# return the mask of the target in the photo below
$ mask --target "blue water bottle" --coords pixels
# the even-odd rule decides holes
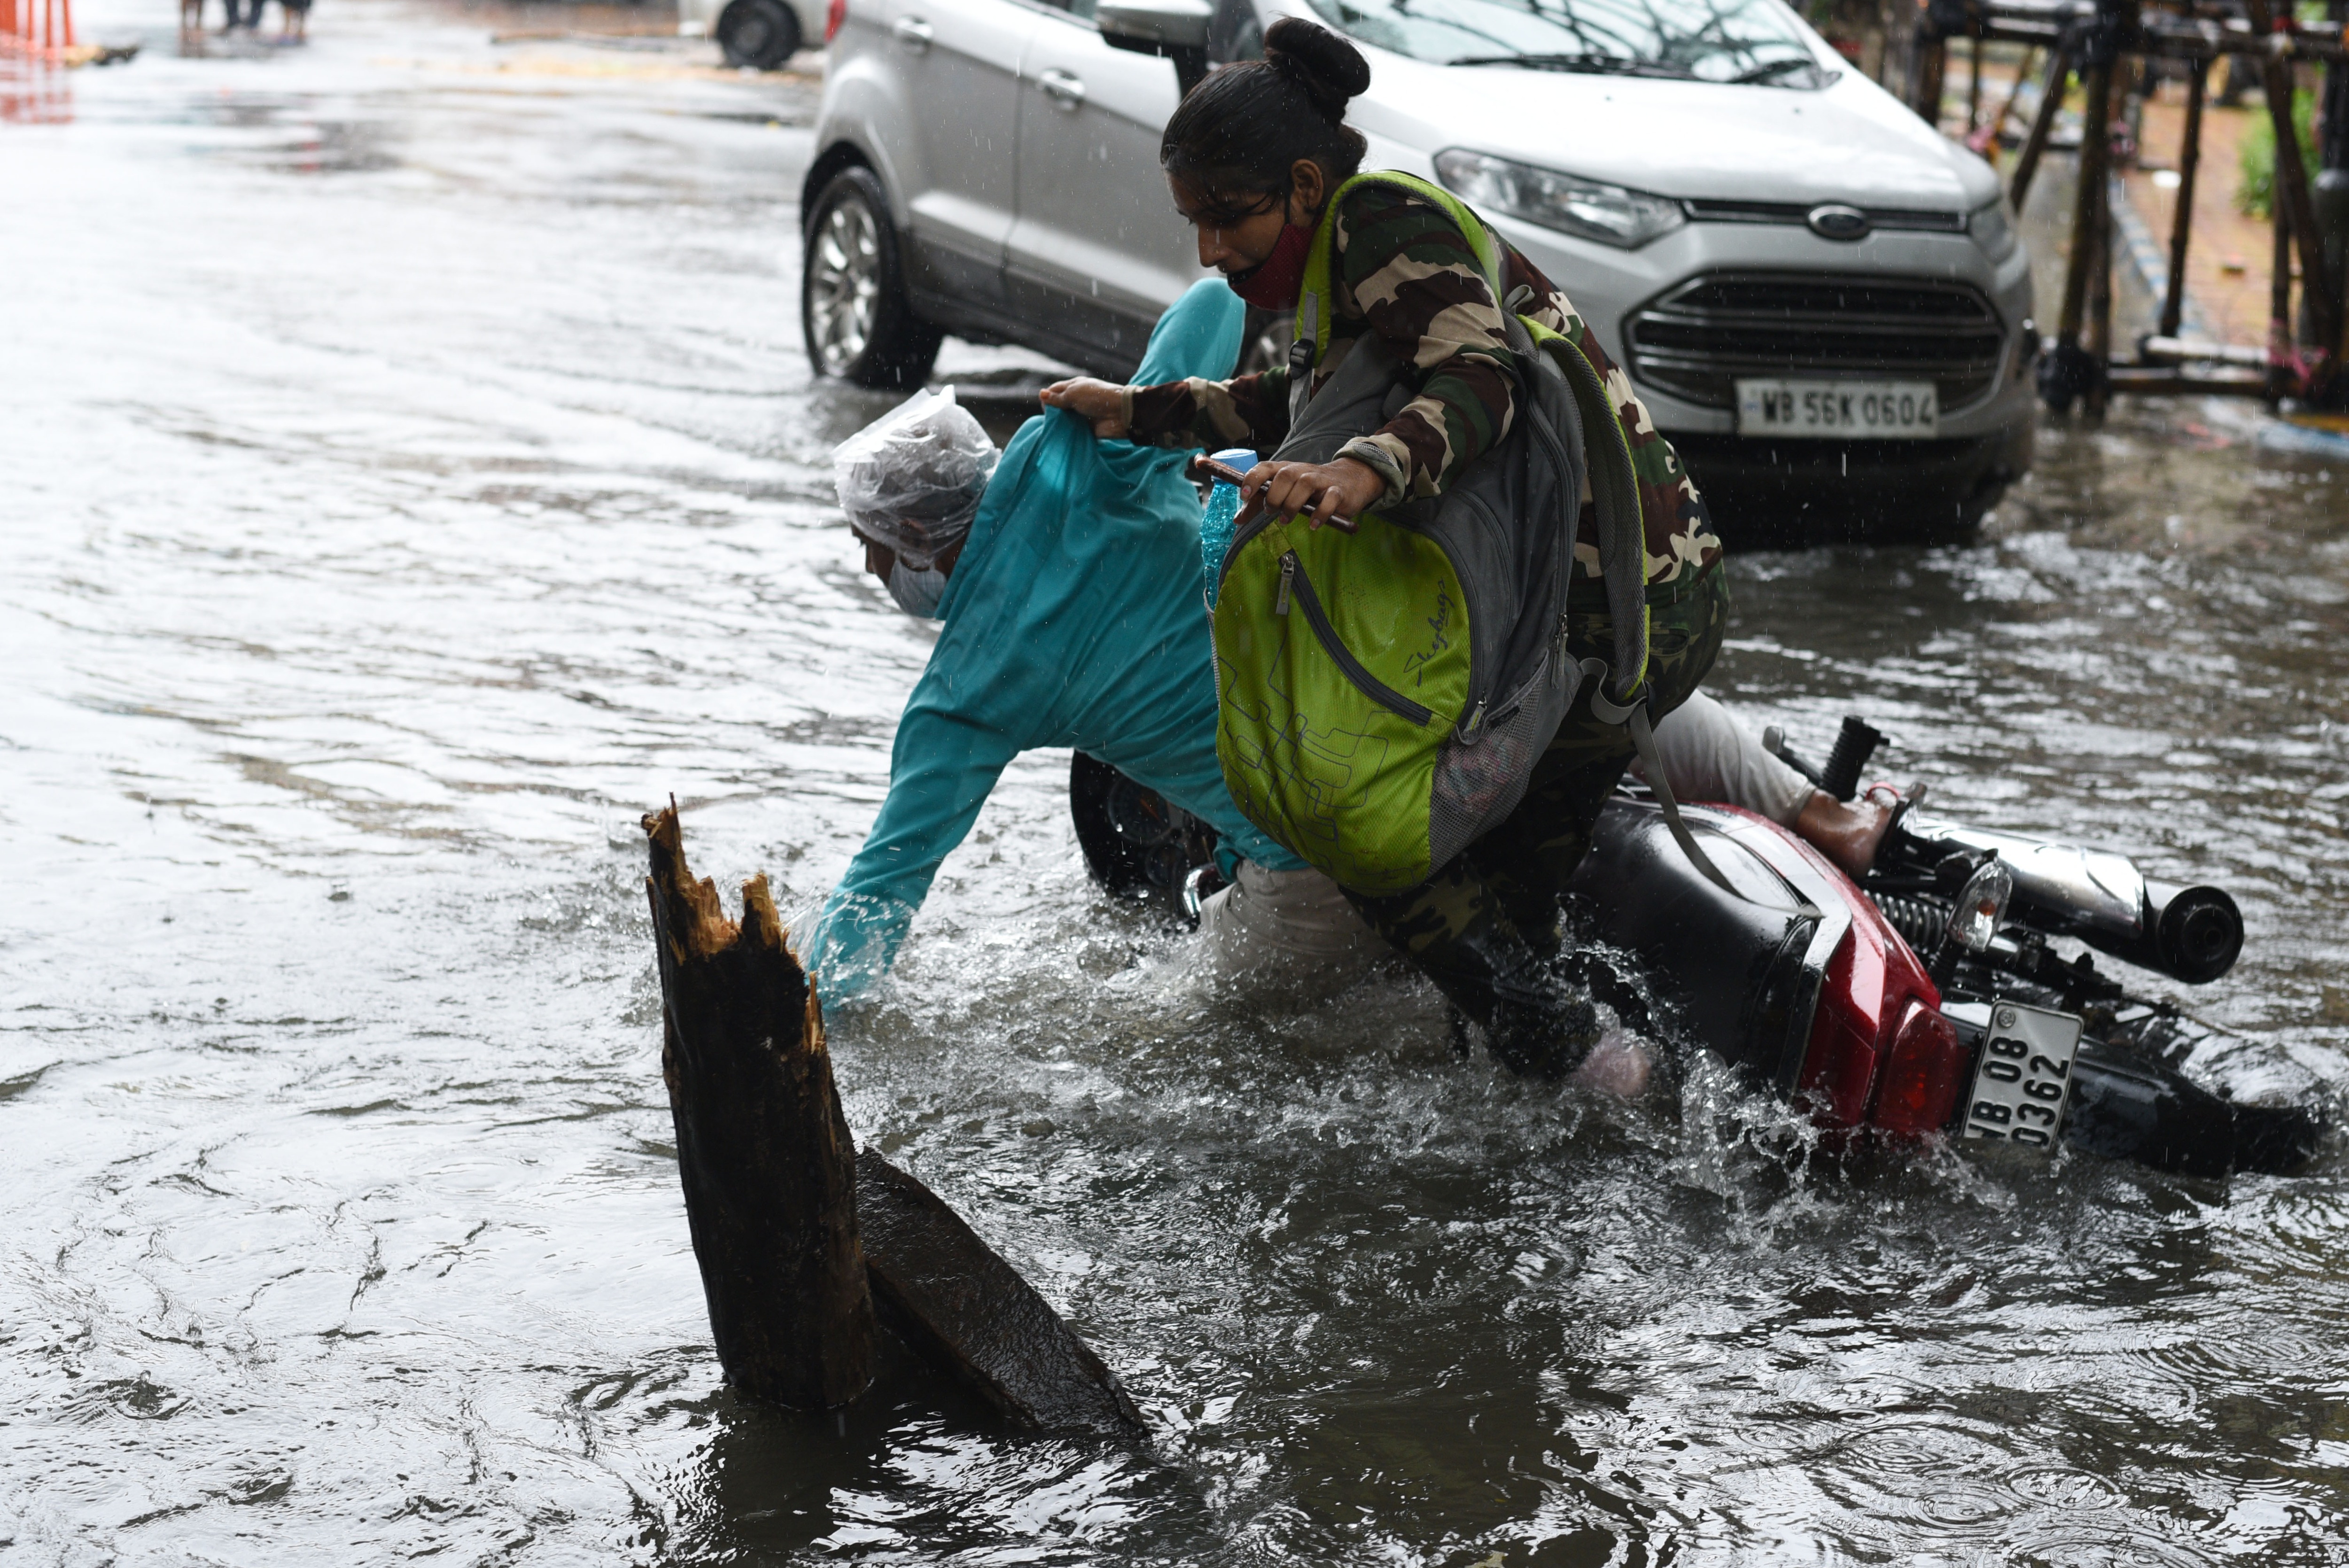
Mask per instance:
[[[1216,601],[1221,566],[1233,541],[1235,519],[1243,503],[1237,486],[1218,479],[1211,488],[1201,526],[1201,545],[1206,604],[1212,612]],[[1245,472],[1255,467],[1259,459],[1254,449],[1227,449],[1211,454],[1214,461]]]

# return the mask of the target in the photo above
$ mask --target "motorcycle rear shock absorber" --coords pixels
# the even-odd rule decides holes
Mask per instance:
[[[1924,894],[1871,892],[1869,895],[1893,927],[1914,950],[1929,956],[1937,949],[1949,921],[1951,907],[1949,901]]]

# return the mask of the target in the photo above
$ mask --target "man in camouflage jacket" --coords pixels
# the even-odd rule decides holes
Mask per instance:
[[[1561,891],[1587,852],[1598,812],[1633,756],[1627,732],[1592,717],[1586,691],[1536,767],[1522,805],[1420,887],[1395,895],[1350,896],[1378,932],[1414,958],[1458,1008],[1485,1029],[1495,1054],[1514,1069],[1553,1075],[1570,1069],[1598,1038],[1596,1014],[1576,981],[1559,925]],[[1414,396],[1383,428],[1349,442],[1337,455],[1368,467],[1386,486],[1377,506],[1436,495],[1508,433],[1515,413],[1513,362],[1502,313],[1467,239],[1435,204],[1389,185],[1366,183],[1347,191],[1333,215],[1331,337],[1314,374],[1317,392],[1362,335],[1375,332],[1415,377]],[[1717,652],[1729,607],[1719,542],[1696,488],[1637,395],[1561,292],[1513,247],[1506,249],[1503,298],[1521,297],[1522,314],[1568,338],[1598,372],[1630,449],[1642,512],[1654,716],[1668,714],[1697,688]],[[1278,368],[1225,381],[1195,379],[1124,389],[1122,414],[1130,438],[1148,445],[1276,449],[1289,427],[1288,371]],[[1576,555],[1582,567],[1568,600],[1568,656],[1609,658],[1614,651],[1597,544],[1595,509],[1586,492]]]
[[[1366,332],[1383,336],[1420,377],[1416,396],[1382,428],[1351,441],[1338,452],[1371,469],[1387,485],[1379,506],[1441,494],[1465,468],[1506,436],[1515,417],[1513,363],[1501,313],[1466,238],[1439,208],[1392,186],[1365,183],[1346,193],[1332,219],[1332,320],[1329,345],[1313,374],[1317,393]],[[1567,337],[1588,360],[1603,383],[1631,452],[1646,537],[1646,579],[1651,589],[1699,574],[1719,559],[1720,546],[1697,489],[1634,390],[1562,293],[1513,246],[1506,249],[1505,298],[1526,287],[1532,294],[1520,314]],[[1276,449],[1289,428],[1288,371],[1278,368],[1220,382],[1197,379],[1126,389],[1125,423],[1132,440],[1161,446]],[[1587,496],[1577,554],[1589,582],[1600,580],[1595,518]]]

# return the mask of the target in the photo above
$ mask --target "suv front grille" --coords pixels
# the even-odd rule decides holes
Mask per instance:
[[[1816,204],[1808,204],[1695,199],[1682,202],[1692,221],[1805,226]],[[1863,208],[1872,230],[1961,233],[1967,230],[1967,218],[1961,213],[1932,210]]]
[[[1737,377],[1819,377],[1931,379],[1945,414],[1986,395],[1998,376],[2004,332],[1988,299],[1968,285],[1884,278],[1715,273],[1697,278],[1634,312],[1626,325],[1626,346],[1636,378],[1700,406],[1734,407]]]

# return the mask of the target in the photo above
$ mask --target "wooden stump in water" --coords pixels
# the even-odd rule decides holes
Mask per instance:
[[[745,883],[740,925],[724,919],[713,883],[690,877],[675,807],[642,819],[650,841],[649,889],[665,1007],[664,1071],[675,1120],[680,1176],[717,1348],[729,1381],[749,1393],[800,1408],[831,1408],[854,1399],[871,1382],[876,1351],[875,1295],[898,1336],[930,1365],[968,1386],[1012,1425],[1030,1429],[1081,1427],[1109,1435],[1139,1435],[1141,1417],[1111,1372],[1032,1288],[926,1185],[874,1154],[855,1151],[835,1091],[817,996],[786,943],[763,875]]]
[[[690,877],[675,807],[644,818],[653,868],[647,880],[665,1005],[664,1070],[675,1122],[679,1171],[717,1349],[729,1381],[759,1397],[805,1409],[834,1407],[854,1399],[871,1382],[877,1331],[857,1223],[855,1154],[833,1083],[817,1000],[787,945],[763,874],[744,884],[741,923],[725,919],[713,883]]]

